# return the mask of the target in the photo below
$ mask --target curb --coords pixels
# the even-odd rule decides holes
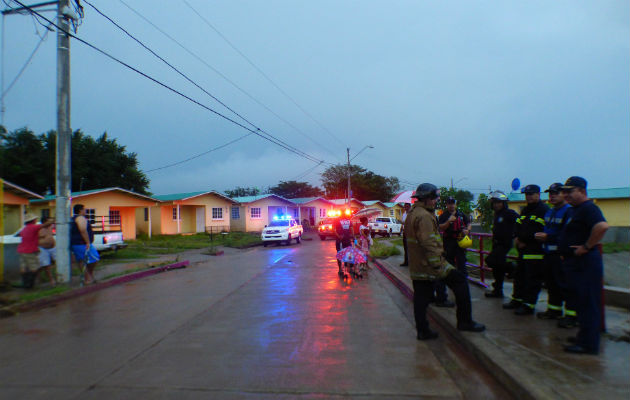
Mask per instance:
[[[443,331],[472,355],[489,374],[510,393],[519,399],[538,399],[553,398],[543,389],[537,388],[536,385],[529,385],[518,379],[522,371],[517,367],[512,367],[511,363],[502,355],[497,359],[490,357],[488,349],[483,348],[493,345],[490,343],[485,343],[485,340],[475,340],[467,335],[463,334],[445,317],[431,307],[427,307],[427,314]],[[413,303],[413,289],[389,271],[378,259],[370,258],[381,272]]]
[[[148,269],[116,277],[91,285],[69,290],[58,295],[52,296],[21,304],[5,307],[0,310],[0,318],[8,317],[23,312],[37,310],[54,305],[60,302],[98,291],[102,290],[109,287],[125,283],[153,275],[171,270],[184,268],[189,265],[189,260],[175,263],[159,267],[151,267]]]

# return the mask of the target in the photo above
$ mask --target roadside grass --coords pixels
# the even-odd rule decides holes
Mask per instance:
[[[403,244],[403,241],[400,237],[399,239],[395,239],[390,241],[390,243],[395,244],[393,245],[401,246],[402,248]]]
[[[370,256],[377,258],[385,258],[396,255],[400,255],[401,253],[397,246],[393,246],[383,243],[380,241],[375,241],[370,250]]]
[[[603,249],[603,253],[607,254],[610,253],[614,253],[630,251],[630,243],[605,243],[602,245]]]
[[[20,295],[15,299],[17,303],[33,301],[38,299],[55,295],[65,292],[71,289],[71,287],[64,285],[60,285],[54,288],[38,289],[24,293]]]

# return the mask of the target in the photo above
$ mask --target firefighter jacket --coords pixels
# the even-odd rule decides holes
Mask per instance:
[[[522,255],[524,260],[529,259],[542,259],[543,249],[542,244],[535,239],[535,233],[544,231],[545,222],[544,217],[550,207],[540,201],[534,204],[529,204],[522,210],[521,215],[516,222],[515,231],[515,235],[521,243],[525,243],[525,247],[518,250]]]
[[[514,229],[515,223],[519,216],[514,210],[504,207],[501,211],[495,212],[493,221],[492,230],[493,237],[492,238],[493,248],[502,247],[509,249],[513,246]]]
[[[550,208],[544,216],[545,223],[544,232],[547,234],[547,238],[543,245],[544,252],[549,254],[558,252],[558,239],[564,225],[568,209],[572,206],[565,204],[559,207]]]
[[[404,233],[407,239],[408,246],[407,251],[410,274],[411,280],[434,280],[444,278],[454,267],[447,262],[444,256],[443,243],[438,228],[437,220],[433,209],[426,209],[419,201],[413,205],[408,214],[404,226]]]

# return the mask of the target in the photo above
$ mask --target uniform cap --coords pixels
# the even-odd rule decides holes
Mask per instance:
[[[490,199],[494,201],[508,201],[508,197],[501,191],[495,191],[489,194]]]
[[[566,189],[581,188],[586,189],[587,187],[587,182],[584,178],[577,176],[573,176],[569,178],[568,178],[564,185],[563,184],[562,189]]]
[[[432,196],[439,197],[439,189],[434,185],[430,183],[421,183],[417,188],[415,192],[411,197],[413,197],[419,199],[424,199],[424,198]]]
[[[521,189],[521,193],[528,194],[536,193],[540,193],[540,188],[539,186],[534,184],[530,184]]]
[[[544,191],[545,193],[550,192],[560,192],[563,185],[561,184],[563,183],[555,182],[557,183],[552,183],[547,190]]]

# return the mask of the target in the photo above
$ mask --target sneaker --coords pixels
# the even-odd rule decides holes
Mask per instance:
[[[565,317],[558,320],[558,327],[568,329],[573,328],[578,326],[578,322],[576,317]]]
[[[520,302],[513,299],[509,302],[502,305],[503,309],[516,309],[521,306],[521,302]]]
[[[422,340],[422,341],[426,340],[430,340],[435,339],[439,336],[438,333],[429,329],[427,331],[421,332],[417,334],[417,340]]]
[[[523,304],[516,308],[513,314],[521,316],[528,315],[533,315],[535,311],[535,309],[526,305]]]
[[[562,317],[562,312],[557,310],[551,310],[549,309],[544,312],[540,312],[535,315],[540,319],[545,319],[549,320],[549,319],[553,320],[558,319]]]
[[[492,291],[488,291],[484,293],[484,296],[487,298],[503,298],[504,296],[502,291],[498,291],[494,290]]]
[[[445,308],[451,308],[455,307],[455,303],[447,300],[445,301],[441,302],[437,302],[436,301],[435,306]]]

